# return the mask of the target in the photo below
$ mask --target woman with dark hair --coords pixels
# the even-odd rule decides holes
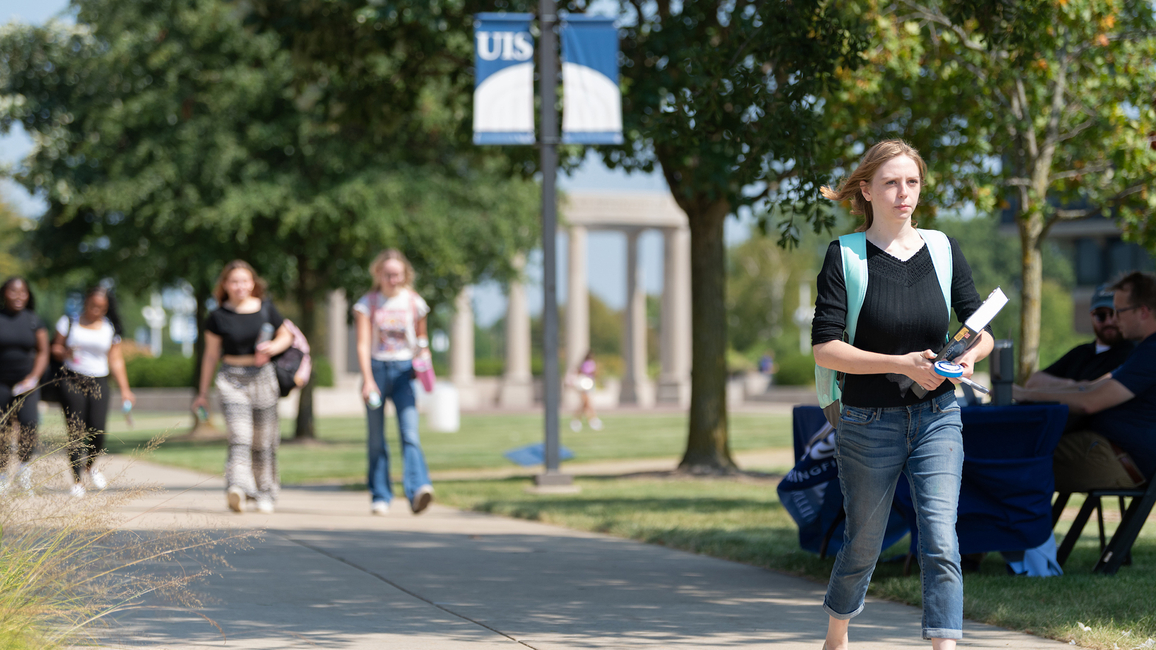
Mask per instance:
[[[280,390],[271,358],[286,350],[292,343],[292,335],[283,324],[283,318],[272,303],[265,300],[265,283],[247,262],[235,260],[226,265],[219,276],[214,291],[219,307],[210,313],[205,323],[205,346],[198,393],[192,404],[193,410],[208,408],[208,389],[214,376],[228,430],[229,447],[225,470],[227,507],[236,512],[244,512],[248,500],[254,500],[259,513],[272,513],[279,489],[279,478],[276,455],[280,440],[277,406]]]
[[[70,439],[69,452],[74,481],[71,492],[74,497],[83,498],[86,493],[86,483],[99,490],[106,488],[107,480],[94,466],[95,459],[103,452],[109,402],[108,376],[112,375],[119,386],[121,398],[130,405],[135,403],[135,396],[130,389],[120,343],[123,330],[112,292],[105,286],[96,286],[85,292],[81,312],[75,320],[66,315],[58,320],[52,347],[52,355],[63,364],[61,394],[61,403]]]
[[[46,324],[35,314],[35,299],[26,280],[21,277],[13,277],[6,280],[0,288],[0,436],[0,491],[7,489],[13,479],[17,479],[25,490],[31,490],[32,484],[26,469],[35,447],[37,434],[39,390],[37,386],[47,366],[49,350]],[[15,422],[18,465],[9,472],[10,443],[7,434],[7,424]]]

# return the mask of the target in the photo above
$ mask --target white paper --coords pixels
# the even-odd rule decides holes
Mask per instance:
[[[1008,299],[998,286],[988,297],[976,312],[965,322],[965,326],[973,332],[978,332],[989,324],[1004,306],[1008,303]]]

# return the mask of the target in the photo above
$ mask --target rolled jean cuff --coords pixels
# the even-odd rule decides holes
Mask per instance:
[[[962,629],[932,628],[923,628],[922,639],[928,640],[937,638],[958,640],[963,638]]]
[[[826,601],[824,601],[823,606],[824,611],[837,620],[848,620],[860,614],[863,610],[865,606],[865,603],[861,604],[854,611],[845,614],[836,612],[835,610],[830,607]]]

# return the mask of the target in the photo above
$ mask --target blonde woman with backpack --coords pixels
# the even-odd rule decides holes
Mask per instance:
[[[845,374],[841,411],[836,423],[835,453],[847,517],[844,538],[833,567],[823,607],[829,615],[825,650],[847,649],[849,620],[859,614],[881,547],[896,484],[901,473],[909,479],[919,527],[919,555],[923,589],[923,635],[936,650],[953,650],[962,635],[963,587],[955,526],[963,462],[962,425],[952,383],[936,373],[932,361],[949,334],[951,308],[962,323],[983,304],[958,244],[937,231],[916,230],[913,216],[926,180],[926,166],[916,150],[900,140],[878,142],[864,154],[857,169],[835,190],[823,187],[823,196],[838,202],[850,201],[851,213],[865,217],[856,245],[865,237],[866,290],[856,323],[848,323],[849,293],[841,241],[832,242],[817,280],[816,310],[811,330],[816,365]],[[974,347],[956,360],[969,378],[976,362],[988,355],[994,345],[990,331],[983,331]],[[846,330],[854,331],[853,344],[843,339]]]
[[[363,381],[362,395],[367,405],[368,447],[368,485],[371,495],[371,514],[387,515],[393,496],[389,467],[389,454],[385,439],[384,400],[391,399],[396,410],[403,463],[403,490],[414,514],[422,513],[433,500],[433,490],[418,433],[418,417],[413,383],[415,358],[429,362],[426,318],[431,310],[413,288],[415,272],[404,254],[394,248],[380,252],[371,265],[373,288],[354,305],[358,359]]]

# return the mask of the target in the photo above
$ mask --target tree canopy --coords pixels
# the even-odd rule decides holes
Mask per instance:
[[[38,142],[15,178],[28,188],[44,191],[49,208],[37,226],[35,269],[49,275],[81,268],[137,289],[182,279],[190,281],[203,303],[216,273],[229,258],[245,257],[269,280],[275,292],[296,302],[305,334],[314,335],[313,306],[330,288],[345,288],[357,294],[369,287],[367,264],[380,248],[395,247],[407,251],[419,273],[419,288],[434,305],[450,302],[463,286],[482,277],[508,277],[514,253],[530,247],[537,231],[535,184],[483,158],[430,158],[444,118],[436,87],[401,108],[408,117],[399,132],[371,132],[344,118],[359,87],[339,75],[303,78],[278,36],[246,29],[236,6],[221,0],[76,0],[77,25],[19,26],[0,34],[0,127],[19,122]]]
[[[1038,366],[1042,275],[1042,242],[1056,222],[1102,215],[1117,219],[1128,238],[1151,244],[1156,238],[1150,216],[1156,209],[1156,152],[1149,143],[1156,126],[1156,8],[1145,0],[1004,3],[994,0],[978,0],[962,3],[903,0],[895,4],[870,3],[868,12],[876,33],[866,67],[839,71],[843,83],[827,99],[835,139],[846,144],[840,166],[848,170],[863,147],[887,137],[901,137],[915,145],[927,160],[931,176],[923,202],[940,208],[973,204],[981,215],[1008,210],[1019,229],[1023,305],[1018,343],[1019,376],[1024,377]]]

